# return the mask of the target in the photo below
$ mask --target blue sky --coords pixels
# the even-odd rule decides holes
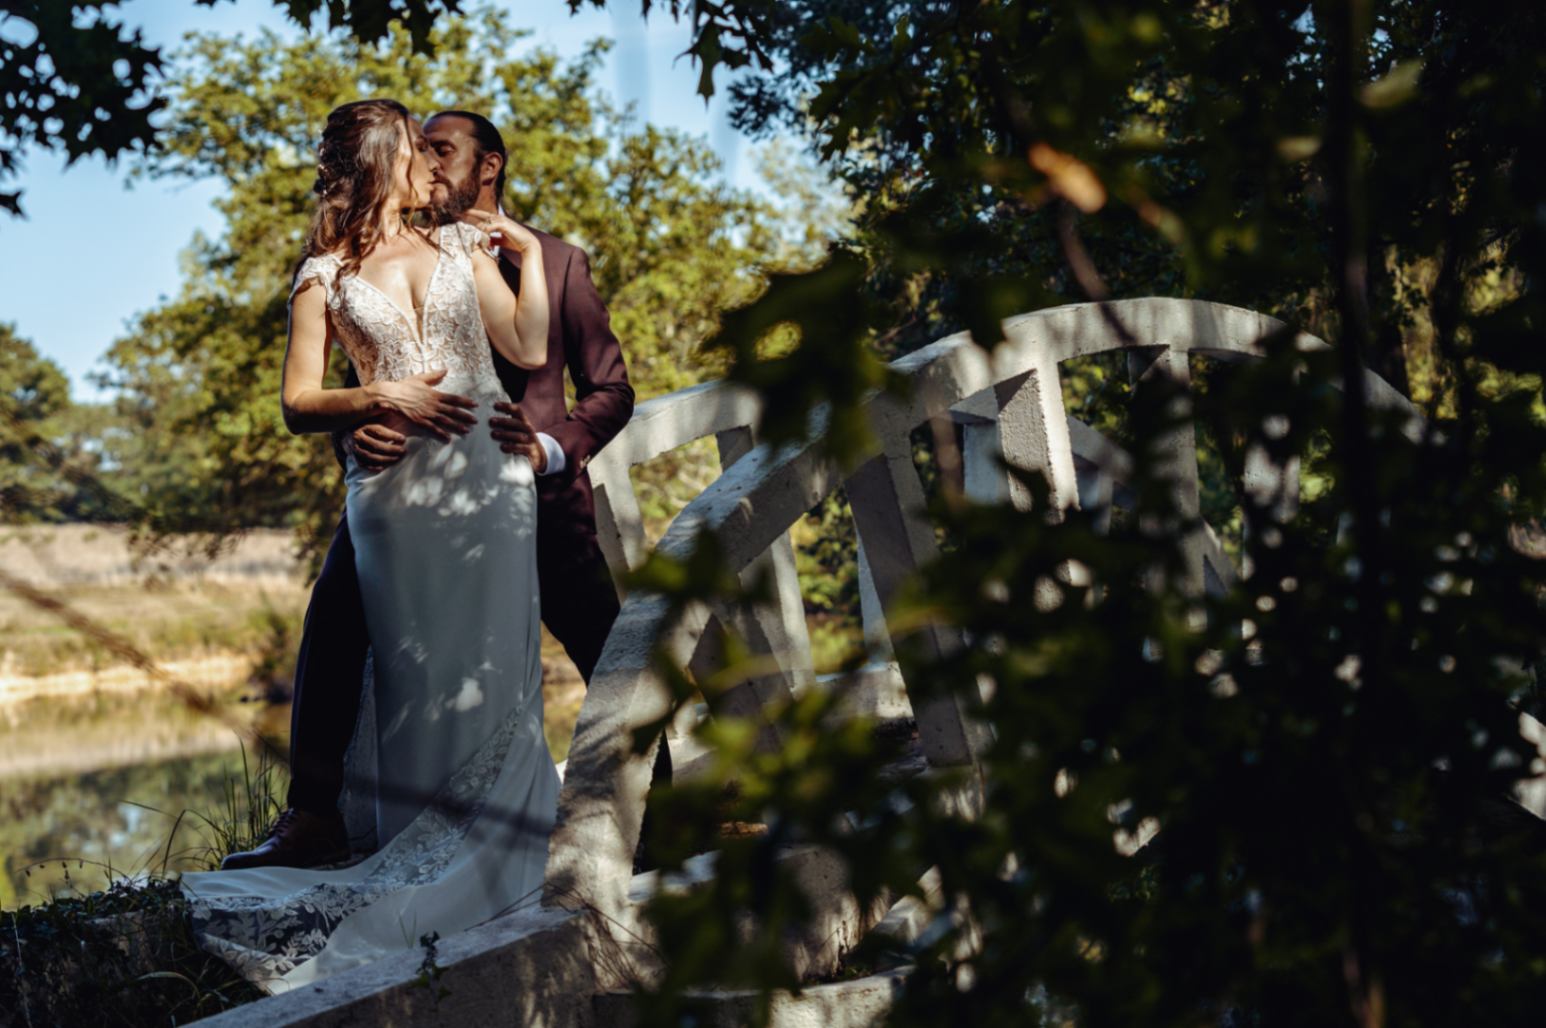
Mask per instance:
[[[103,398],[86,377],[131,317],[176,293],[182,280],[179,255],[197,230],[217,235],[222,223],[210,203],[224,190],[212,181],[189,183],[139,182],[125,189],[126,167],[109,168],[100,159],[83,160],[67,170],[54,154],[30,153],[19,181],[28,218],[18,221],[0,214],[0,267],[5,268],[0,316],[68,372],[77,401]],[[728,125],[722,93],[708,109],[694,92],[697,75],[686,58],[676,59],[689,42],[686,29],[658,13],[647,22],[640,18],[638,0],[614,0],[615,12],[588,9],[572,17],[564,0],[526,0],[498,5],[513,10],[516,22],[535,32],[526,45],[550,48],[563,56],[577,55],[587,41],[604,36],[617,41],[599,82],[618,102],[635,104],[638,118],[704,136],[725,163],[727,177],[743,187],[758,188],[747,144]],[[116,12],[130,25],[141,26],[149,44],[173,49],[185,32],[251,33],[264,26],[290,36],[299,34],[270,0],[237,0],[207,8],[186,0],[128,0]]]

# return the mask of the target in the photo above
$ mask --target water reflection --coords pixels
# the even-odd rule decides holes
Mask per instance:
[[[286,746],[290,706],[253,701],[249,686],[222,686],[215,691],[223,717],[217,721],[176,701],[146,692],[123,694],[98,693],[67,700],[43,698],[0,705],[0,910],[43,901],[56,894],[93,891],[129,874],[208,868],[211,834],[195,814],[216,817],[226,810],[228,786],[241,794],[242,760],[238,739],[225,722],[233,719]],[[544,631],[545,733],[556,761],[565,759],[583,695],[583,684],[556,642]],[[450,703],[474,708],[482,697],[464,684]],[[174,839],[170,836],[178,814],[187,811]],[[274,789],[283,797],[283,781],[275,778]]]
[[[243,757],[237,736],[231,730],[186,715],[173,705],[142,699],[135,711],[110,703],[89,711],[38,702],[0,731],[0,909],[41,902],[60,894],[91,892],[127,876],[210,867],[212,834],[203,818],[222,819],[233,800],[245,805]],[[287,708],[230,703],[228,709],[266,727],[287,722]]]

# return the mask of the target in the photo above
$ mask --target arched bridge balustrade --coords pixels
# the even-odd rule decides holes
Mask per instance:
[[[936,417],[950,417],[963,426],[963,478],[968,496],[1029,507],[1030,498],[997,459],[1045,474],[1055,508],[1109,508],[1124,486],[1133,461],[1119,446],[1065,412],[1059,365],[1076,358],[1127,351],[1139,390],[1158,378],[1187,388],[1193,354],[1227,362],[1257,358],[1261,340],[1284,329],[1279,321],[1258,313],[1206,301],[1146,298],[1044,309],[1005,320],[1003,342],[989,353],[962,333],[923,347],[891,365],[912,386],[905,401],[878,394],[864,404],[876,447],[847,475],[821,453],[819,432],[808,442],[774,449],[756,445],[757,398],[719,382],[642,403],[627,429],[591,463],[603,547],[615,571],[636,567],[646,556],[643,526],[628,474],[631,467],[711,434],[718,442],[723,474],[681,511],[658,543],[659,552],[685,559],[700,530],[715,536],[731,568],[742,573],[770,564],[777,587],[776,601],[736,627],[751,644],[778,658],[780,673],[744,687],[746,709],[812,682],[811,655],[788,531],[799,519],[840,485],[845,487],[858,536],[867,638],[885,654],[883,610],[908,577],[938,554],[933,527],[923,516],[924,492],[911,457],[911,431]],[[630,729],[664,714],[668,699],[651,666],[651,650],[659,639],[682,668],[691,666],[714,612],[698,607],[673,620],[659,596],[627,596],[580,713],[549,862],[548,902],[565,903],[578,896],[605,911],[619,912],[629,904],[627,886],[649,778],[649,760],[629,754]],[[971,764],[983,727],[971,724],[953,702],[933,702],[915,710],[923,752],[935,766]],[[1187,425],[1157,447],[1183,514],[1199,515],[1200,493],[1194,434]],[[1223,589],[1239,576],[1209,525],[1186,540],[1188,588]],[[1290,513],[1298,499],[1297,467],[1276,467],[1260,452],[1247,455],[1244,486],[1257,501]],[[895,705],[905,687],[892,664],[870,667],[871,706]],[[1416,413],[1404,397],[1371,371],[1365,385],[1370,404]],[[1294,343],[1305,351],[1325,347],[1324,342],[1303,334]],[[929,644],[946,649],[959,642],[936,630]]]

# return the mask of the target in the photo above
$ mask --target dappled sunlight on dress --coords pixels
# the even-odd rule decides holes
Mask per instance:
[[[541,886],[559,781],[543,736],[534,477],[526,458],[504,454],[483,426],[493,403],[504,399],[478,309],[471,260],[479,235],[468,226],[450,225],[440,231],[441,252],[427,289],[420,328],[398,305],[357,275],[342,275],[335,256],[309,258],[297,276],[296,288],[315,279],[325,290],[330,326],[363,381],[397,380],[438,367],[448,370],[439,388],[478,400],[480,426],[448,443],[413,433],[400,463],[373,473],[348,458],[346,509],[373,652],[371,682],[346,768],[346,804],[363,796],[380,849],[362,863],[340,870],[265,868],[184,875],[199,943],[266,989],[277,992],[418,945],[421,935],[462,930],[536,897]]]

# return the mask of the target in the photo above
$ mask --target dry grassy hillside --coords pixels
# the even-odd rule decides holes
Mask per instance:
[[[0,525],[0,565],[10,574],[40,587],[136,585],[145,582],[205,581],[256,586],[294,586],[303,572],[295,557],[292,534],[279,530],[254,530],[222,548],[213,558],[198,539],[184,539],[148,552],[131,547],[128,530],[110,526],[71,524],[67,525]]]
[[[211,559],[190,543],[147,554],[136,553],[125,530],[87,525],[7,526],[0,528],[0,566],[8,576],[24,581],[160,663],[239,653],[252,654],[288,644],[304,610],[308,585],[293,553],[289,534],[278,531],[253,532]],[[11,590],[0,590],[0,681],[101,669],[123,663],[105,639],[81,632]]]

